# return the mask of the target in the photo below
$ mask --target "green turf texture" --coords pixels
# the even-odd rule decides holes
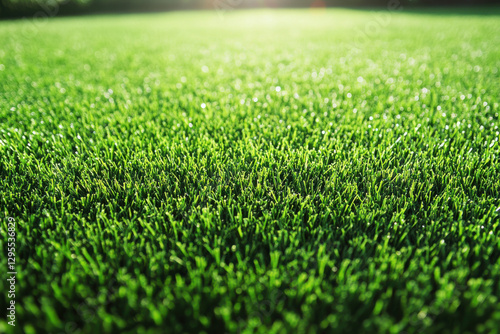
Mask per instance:
[[[17,325],[14,330],[1,315],[0,332],[59,333],[495,333],[500,327],[500,166],[499,157],[500,29],[498,8],[479,13],[435,11],[395,12],[381,17],[377,12],[335,9],[323,11],[254,11],[198,12],[58,18],[34,26],[28,21],[0,22],[0,171],[1,249],[6,254],[7,216],[17,219]],[[9,299],[2,292],[0,307],[4,311]],[[8,262],[2,253],[0,267],[5,274]],[[0,291],[7,291],[7,280],[1,279]]]

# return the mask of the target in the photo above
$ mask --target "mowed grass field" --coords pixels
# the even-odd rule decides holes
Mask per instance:
[[[16,220],[16,327],[11,327],[2,315],[0,332],[46,333],[497,333],[500,323],[500,162],[499,158],[500,34],[499,10],[394,12],[389,14],[337,9],[333,10],[244,11],[198,12],[56,18],[32,28],[30,21],[0,22],[0,171],[1,247],[6,256],[8,217]],[[0,307],[6,313],[8,281],[1,279]],[[1,256],[0,267],[7,277],[7,257]]]

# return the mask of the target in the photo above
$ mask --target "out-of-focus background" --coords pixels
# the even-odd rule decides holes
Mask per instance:
[[[343,7],[394,7],[403,6],[407,7],[432,6],[481,6],[499,4],[500,0],[0,0],[0,18],[17,18],[29,16],[48,17],[59,15],[73,15],[106,12],[137,12],[198,9],[213,9],[217,10],[265,7],[274,8],[286,7],[305,8],[342,6]]]

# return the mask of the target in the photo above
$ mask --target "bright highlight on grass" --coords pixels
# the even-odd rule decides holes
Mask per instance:
[[[214,12],[57,18],[40,27],[35,34],[23,35],[24,21],[0,22],[0,200],[2,237],[7,234],[9,216],[16,220],[16,327],[9,326],[5,317],[0,320],[0,331],[31,333],[377,333],[493,333],[500,324],[500,165],[499,160],[500,30],[498,9],[482,15],[436,11],[392,13],[387,24],[373,34],[362,28],[378,15],[368,11],[326,10],[320,16],[311,11],[228,11],[221,20]],[[5,311],[10,299],[3,293],[0,306]],[[7,269],[7,257],[0,257],[0,268]],[[7,291],[10,283],[2,279],[0,291]],[[1,238],[2,250],[7,248],[7,238]]]

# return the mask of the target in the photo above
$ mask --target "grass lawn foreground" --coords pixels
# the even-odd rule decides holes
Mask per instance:
[[[500,48],[500,8],[485,9],[384,11],[336,9],[320,10],[266,10],[179,12],[148,14],[57,17],[47,21],[14,20],[0,22],[0,247],[7,254],[8,217],[16,221],[16,326],[12,328],[2,314],[0,333],[496,333],[500,327],[500,152],[499,146]],[[9,281],[1,279],[0,309],[7,310]],[[6,274],[7,256],[1,256],[0,267]]]

